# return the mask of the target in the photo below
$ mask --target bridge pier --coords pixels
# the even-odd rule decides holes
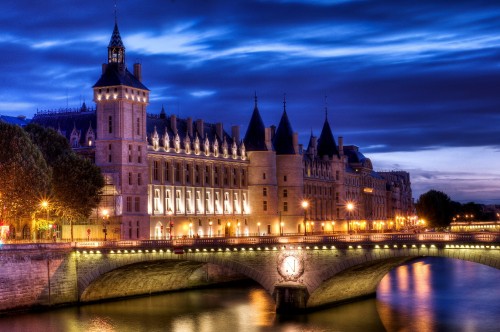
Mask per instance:
[[[307,289],[304,285],[298,284],[280,284],[275,286],[274,290],[273,295],[276,305],[276,312],[282,314],[296,313],[297,312],[303,311],[306,309],[307,301],[309,297],[309,293]]]

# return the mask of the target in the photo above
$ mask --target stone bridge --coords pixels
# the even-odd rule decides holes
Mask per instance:
[[[288,312],[311,309],[373,295],[380,280],[393,268],[409,260],[424,256],[435,256],[466,260],[500,269],[500,233],[423,233],[419,234],[374,234],[259,237],[215,238],[104,242],[82,242],[72,243],[3,245],[0,256],[0,311],[96,301],[198,287],[245,278],[253,279],[265,288],[275,299],[277,312]]]

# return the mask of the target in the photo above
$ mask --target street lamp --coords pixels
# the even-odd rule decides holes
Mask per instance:
[[[351,228],[350,224],[351,220],[350,221],[351,217],[351,212],[354,208],[354,204],[352,202],[348,202],[346,206],[346,207],[348,211],[348,233],[350,233]]]
[[[334,228],[335,226],[335,222],[333,221],[331,222],[332,228],[332,232],[334,233],[335,232],[335,228]]]
[[[47,200],[42,200],[40,204],[43,209],[45,209],[46,213],[46,224],[48,224],[49,216],[49,201]],[[52,229],[52,227],[49,228]]]
[[[229,237],[230,237],[231,233],[230,235],[230,228],[231,224],[232,223],[228,222],[226,224],[226,236]]]
[[[309,202],[305,200],[303,200],[301,204],[303,209],[304,209],[304,216],[303,221],[304,231],[304,235],[307,235],[306,222],[306,217],[307,209],[309,205]]]
[[[322,233],[324,233],[324,225],[325,225],[323,221],[321,224]]]
[[[257,224],[258,230],[258,236],[260,236],[260,224],[262,223],[258,222]]]
[[[104,241],[107,241],[107,221],[109,217],[109,213],[107,209],[104,209],[102,213],[103,213],[103,225]]]
[[[281,222],[280,225],[280,236],[284,236],[283,235],[284,222]]]

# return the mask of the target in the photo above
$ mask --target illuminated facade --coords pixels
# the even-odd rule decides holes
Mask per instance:
[[[125,49],[116,24],[108,48],[108,62],[102,66],[102,75],[93,87],[95,109],[88,109],[84,103],[82,109],[70,112],[38,112],[33,121],[54,128],[67,138],[74,149],[94,161],[101,168],[106,180],[103,202],[92,218],[97,223],[102,222],[101,211],[106,210],[109,215],[106,219],[112,229],[123,239],[141,239],[148,238],[167,239],[172,236],[236,236],[272,234],[392,229],[397,227],[396,216],[412,214],[410,178],[407,172],[378,173],[374,171],[370,160],[363,155],[356,146],[344,146],[341,137],[337,146],[326,116],[319,139],[311,135],[307,150],[301,146],[288,118],[285,102],[279,126],[266,128],[261,118],[256,97],[254,108],[245,137],[241,140],[238,126],[232,126],[230,135],[225,131],[222,123],[207,123],[200,119],[181,119],[162,110],[157,115],[148,114],[149,90],[142,82],[141,64],[134,64],[133,73],[127,70]],[[308,201],[307,209],[301,204]]]

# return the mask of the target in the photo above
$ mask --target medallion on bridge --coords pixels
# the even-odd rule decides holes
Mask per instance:
[[[277,270],[279,274],[283,279],[279,281],[281,282],[285,281],[304,282],[299,278],[303,275],[305,268],[304,259],[301,253],[292,251],[287,251],[282,253],[278,256],[277,263]]]

